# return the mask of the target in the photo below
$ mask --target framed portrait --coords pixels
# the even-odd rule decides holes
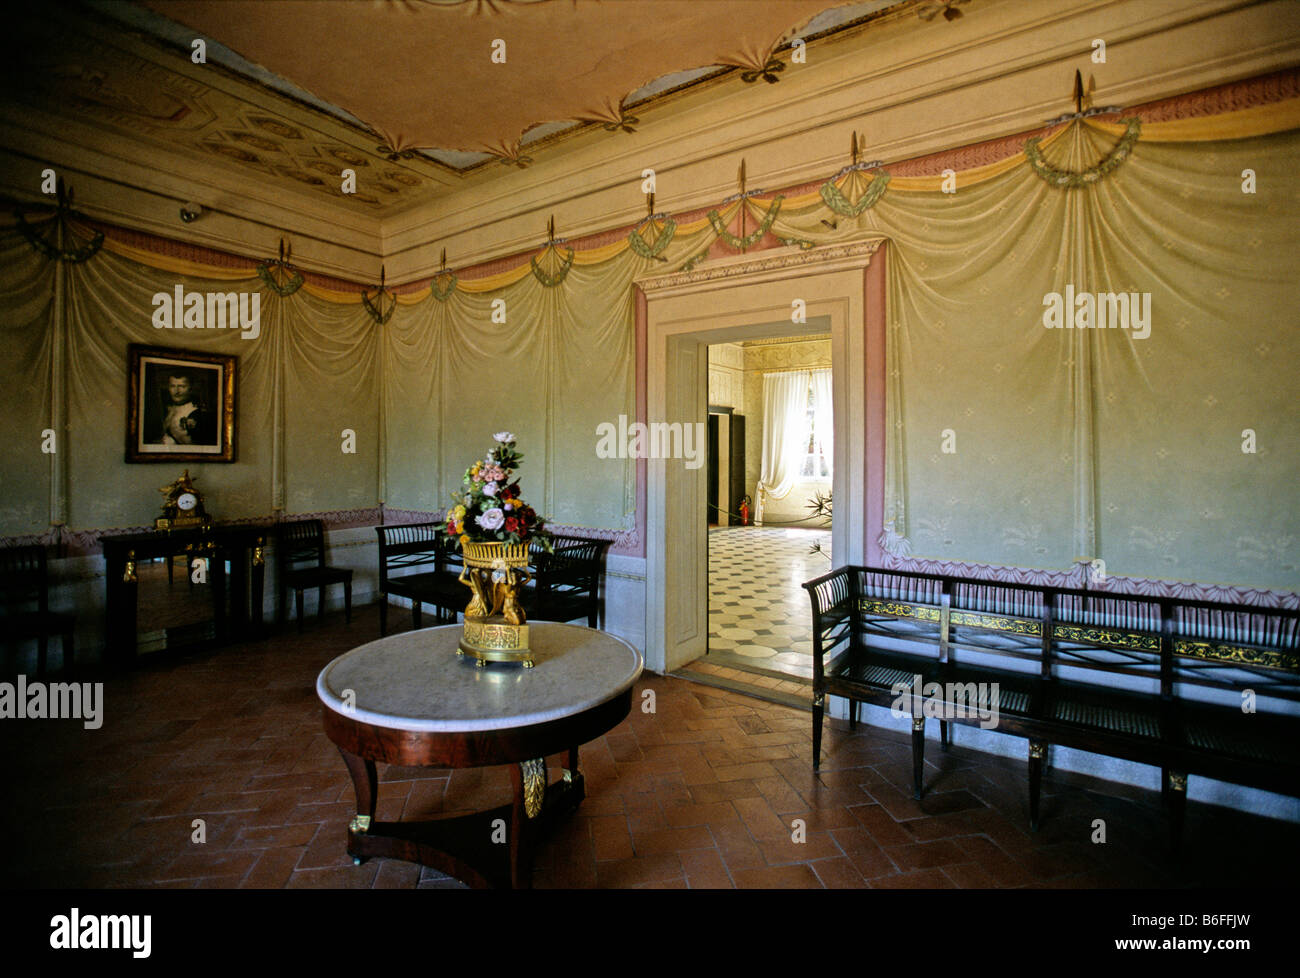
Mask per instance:
[[[128,377],[125,461],[129,462],[234,462],[237,356],[131,344],[128,348]]]

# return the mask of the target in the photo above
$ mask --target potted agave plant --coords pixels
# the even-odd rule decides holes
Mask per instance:
[[[460,580],[471,590],[471,600],[464,613],[464,630],[458,653],[472,657],[480,667],[491,661],[520,661],[527,667],[533,666],[524,611],[519,594],[530,578],[528,570],[530,544],[535,542],[550,550],[550,535],[544,521],[522,497],[518,478],[513,477],[523,458],[510,431],[494,434],[494,446],[465,472],[462,486],[447,514],[446,533],[458,541],[464,560]]]

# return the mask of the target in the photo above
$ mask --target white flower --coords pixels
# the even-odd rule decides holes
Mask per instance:
[[[513,510],[514,506],[511,502],[507,502],[503,504],[504,510],[508,511]]]
[[[515,441],[515,436],[512,432],[503,431],[494,434],[494,440],[500,443],[511,443]]]
[[[503,525],[505,517],[500,508],[493,508],[485,512],[476,518],[476,521],[481,528],[490,531],[494,531],[498,529]]]
[[[499,487],[498,486],[497,482],[493,481],[485,484],[482,491],[488,496],[495,497]]]

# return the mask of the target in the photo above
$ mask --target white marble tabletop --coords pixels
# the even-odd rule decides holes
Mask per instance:
[[[536,666],[528,670],[516,663],[490,663],[481,669],[469,658],[455,654],[463,626],[449,625],[398,634],[365,644],[331,661],[317,679],[317,693],[324,704],[341,715],[378,726],[409,731],[464,732],[525,726],[577,714],[628,690],[642,673],[644,662],[642,655],[628,643],[612,634],[577,625],[529,621],[529,642]]]

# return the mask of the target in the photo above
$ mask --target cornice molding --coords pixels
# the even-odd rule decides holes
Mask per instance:
[[[697,286],[722,285],[738,277],[751,278],[755,283],[775,278],[786,278],[790,269],[807,269],[819,274],[847,269],[867,268],[884,239],[873,238],[806,249],[784,248],[761,252],[759,256],[743,255],[704,263],[688,271],[680,271],[636,279],[635,284],[651,299],[698,290]]]

